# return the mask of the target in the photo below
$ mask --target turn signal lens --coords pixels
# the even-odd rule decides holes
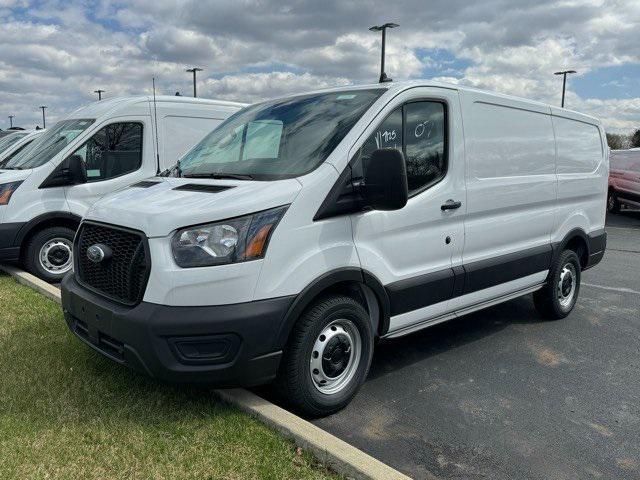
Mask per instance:
[[[263,256],[269,235],[273,227],[272,223],[261,228],[255,236],[249,242],[245,251],[245,259],[259,258]]]
[[[7,205],[9,202],[13,194],[18,187],[23,181],[17,181],[3,184],[0,184],[0,205]]]

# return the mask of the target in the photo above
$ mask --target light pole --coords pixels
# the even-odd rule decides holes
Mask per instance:
[[[393,23],[386,23],[378,26],[373,26],[368,29],[371,31],[382,31],[381,61],[381,70],[379,82],[381,83],[390,82],[393,80],[388,77],[385,72],[385,57],[386,35],[386,30],[389,28],[394,28],[400,25]]]
[[[564,70],[566,71],[562,71],[554,72],[554,75],[563,75],[563,81],[562,94],[561,107],[564,108],[566,83],[567,74],[573,74],[578,73],[574,70]]]
[[[43,129],[46,128],[45,110],[45,109],[49,107],[45,106],[41,106],[39,107],[42,111],[43,127]]]
[[[192,72],[193,74],[193,97],[195,98],[197,97],[196,82],[196,72],[204,70],[202,68],[196,67],[192,67],[194,68],[186,69],[186,72]]]
[[[13,126],[13,121],[14,115],[9,115],[8,117],[10,121],[10,128],[14,127]]]
[[[93,92],[98,94],[98,100],[100,101],[102,98],[102,93],[106,93],[106,91],[101,89],[98,89]]]

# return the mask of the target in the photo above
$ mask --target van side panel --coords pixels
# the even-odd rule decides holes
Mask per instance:
[[[161,129],[164,133],[162,137],[161,154],[161,159],[164,159],[165,168],[174,163],[208,134],[216,128],[223,120],[222,115],[218,118],[205,118],[176,115],[167,115],[162,120],[162,125]],[[180,141],[176,141],[179,137]]]
[[[463,92],[463,99],[465,140],[467,160],[467,217],[465,221],[465,243],[462,262],[466,265],[514,253],[530,251],[550,244],[550,236],[553,225],[556,198],[555,151],[554,137],[549,109],[545,106],[473,92]]]
[[[558,202],[552,237],[552,242],[560,242],[572,229],[579,229],[588,234],[604,228],[606,211],[606,200],[608,184],[608,153],[604,145],[603,134],[598,125],[587,123],[575,118],[564,117],[559,115],[553,115],[553,122],[557,143]]]

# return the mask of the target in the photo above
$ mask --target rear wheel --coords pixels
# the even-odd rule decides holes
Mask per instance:
[[[574,307],[578,297],[580,287],[581,267],[579,259],[576,253],[571,250],[564,250],[553,263],[550,269],[547,281],[544,287],[533,295],[535,307],[545,318],[552,319],[560,319],[565,317],[571,312]]]
[[[345,407],[355,395],[366,378],[371,362],[373,351],[374,336],[368,314],[360,304],[351,298],[343,295],[332,295],[318,301],[308,308],[295,325],[286,348],[276,382],[276,387],[283,399],[294,409],[306,415],[314,417],[324,416],[335,412]]]
[[[75,231],[67,227],[58,226],[46,228],[38,232],[29,239],[25,250],[24,263],[25,267],[29,272],[46,281],[51,282],[57,282],[61,281],[65,274],[71,271],[73,265],[72,250]]]
[[[621,209],[621,205],[619,200],[614,190],[609,190],[608,194],[607,203],[607,208],[608,212],[613,213],[619,213]]]

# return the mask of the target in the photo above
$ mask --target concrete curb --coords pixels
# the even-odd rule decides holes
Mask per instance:
[[[231,389],[227,390],[216,390],[216,395],[223,401],[235,406],[273,428],[292,440],[299,446],[312,453],[319,461],[339,474],[355,479],[392,480],[410,480],[410,478],[349,444],[290,412],[244,389]],[[1,270],[15,278],[18,282],[35,290],[59,304],[61,303],[60,289],[51,285],[28,273],[11,266],[0,266]]]
[[[274,428],[287,437],[293,439],[296,444],[310,452],[324,464],[328,466],[338,473],[354,479],[404,480],[410,478],[360,450],[303,419],[276,405],[244,389],[216,390],[216,392],[221,399],[256,417],[264,423]]]
[[[52,300],[60,304],[61,302],[60,289],[51,285],[48,283],[31,274],[14,267],[0,265],[0,270],[1,270],[15,278],[18,282],[35,290]]]

